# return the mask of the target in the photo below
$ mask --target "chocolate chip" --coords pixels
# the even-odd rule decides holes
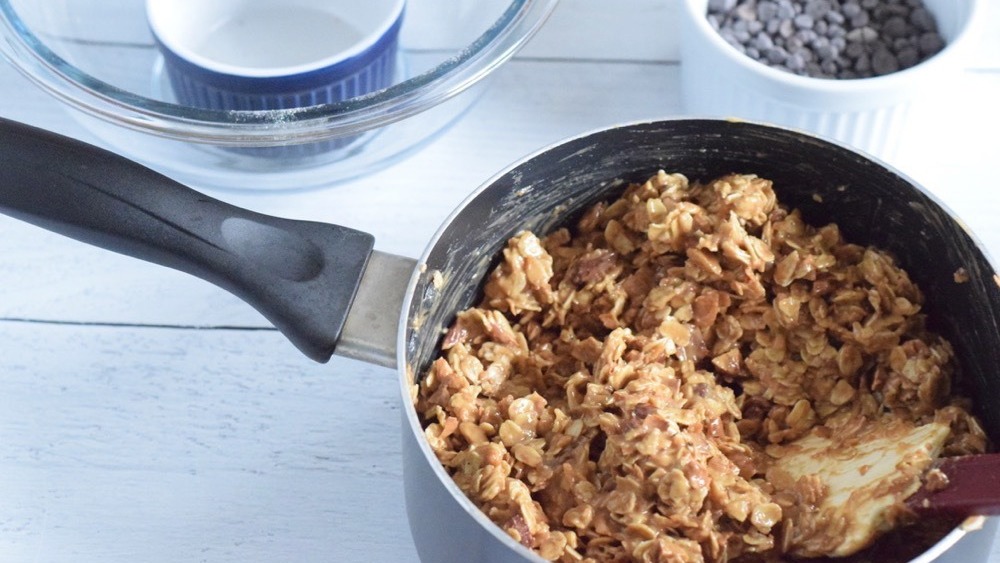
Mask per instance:
[[[944,46],[943,40],[937,33],[931,32],[927,32],[920,36],[919,41],[919,51],[926,57],[934,54],[941,50]]]
[[[883,75],[898,71],[899,69],[899,64],[897,59],[891,52],[886,49],[882,49],[874,53],[872,57],[872,68],[876,75]]]
[[[723,38],[741,52],[761,62],[795,73],[817,77],[849,79],[890,73],[913,66],[943,49],[945,42],[938,33],[934,17],[921,0],[709,0],[707,17]]]

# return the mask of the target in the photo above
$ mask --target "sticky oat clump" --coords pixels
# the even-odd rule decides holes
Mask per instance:
[[[925,329],[920,291],[886,253],[845,242],[834,224],[815,229],[778,203],[770,181],[751,175],[729,175],[706,184],[690,184],[683,175],[660,172],[645,183],[630,185],[619,199],[592,206],[572,229],[559,229],[543,239],[525,231],[511,239],[486,284],[480,306],[460,312],[442,342],[442,353],[421,380],[416,398],[429,442],[460,488],[505,532],[546,559],[562,561],[726,561],[749,557],[766,560],[824,545],[824,529],[807,508],[825,493],[821,485],[806,479],[778,490],[764,478],[781,446],[812,431],[847,432],[868,421],[890,417],[918,423],[943,420],[952,427],[945,454],[984,452],[987,440],[963,400],[950,395],[954,355],[948,343]]]

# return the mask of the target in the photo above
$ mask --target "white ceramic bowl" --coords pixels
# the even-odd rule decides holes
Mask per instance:
[[[961,69],[963,54],[968,47],[985,0],[925,0],[925,5],[937,20],[939,32],[948,44],[942,51],[913,67],[883,76],[859,79],[823,79],[796,75],[753,60],[729,45],[709,23],[706,17],[708,0],[681,0],[682,35],[681,52],[682,97],[686,112],[693,115],[739,118],[770,123],[803,130],[834,139],[883,158],[891,158],[908,120],[932,109],[934,100],[946,95],[948,87],[955,82],[950,78]]]
[[[540,28],[558,0],[407,0],[393,76],[388,86],[357,97],[299,107],[271,109],[242,109],[198,108],[177,99],[168,76],[166,58],[157,46],[147,18],[147,0],[0,0],[0,54],[41,88],[66,104],[72,115],[108,147],[183,182],[204,189],[312,189],[379,170],[415,150],[456,121],[484,90],[489,78]],[[329,143],[343,145],[333,150],[310,150]],[[181,2],[162,0],[173,7]]]

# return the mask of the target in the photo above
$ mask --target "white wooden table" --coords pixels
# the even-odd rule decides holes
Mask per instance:
[[[0,216],[0,562],[79,562],[416,561],[402,499],[398,394],[394,371],[339,358],[320,366],[302,357],[252,309],[220,290],[185,275],[82,245]],[[536,39],[499,72],[484,98],[452,128],[413,156],[375,175],[327,189],[302,193],[215,193],[222,200],[271,214],[343,224],[373,233],[381,250],[416,257],[447,214],[474,188],[517,158],[565,137],[627,121],[680,115],[675,13],[677,0],[565,0]],[[904,141],[894,164],[935,193],[970,225],[994,255],[1000,255],[1000,108],[1000,0],[989,0],[987,29],[964,75],[961,97],[915,124],[920,133]],[[55,101],[0,62],[0,115],[100,144]]]

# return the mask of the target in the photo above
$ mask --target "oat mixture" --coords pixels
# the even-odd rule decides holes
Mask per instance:
[[[953,352],[948,343],[925,328],[920,291],[886,253],[845,242],[835,224],[815,229],[777,202],[770,181],[751,175],[729,175],[706,184],[690,184],[683,175],[660,172],[643,184],[630,185],[619,200],[594,205],[571,230],[561,228],[543,239],[525,231],[510,240],[486,285],[480,306],[461,312],[443,340],[441,354],[422,379],[414,397],[431,445],[458,485],[500,528],[550,561],[682,561],[781,560],[788,553],[820,554],[838,527],[809,512],[824,494],[824,487],[809,478],[774,486],[766,474],[784,445],[810,433],[849,434],[875,421],[898,420],[914,426],[935,421],[950,425],[944,455],[983,453],[988,441],[964,399],[952,396]]]

